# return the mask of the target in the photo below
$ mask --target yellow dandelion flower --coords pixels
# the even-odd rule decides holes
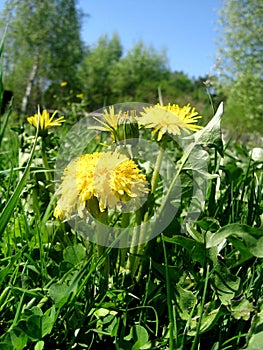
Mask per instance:
[[[115,141],[124,141],[128,139],[137,139],[139,136],[138,123],[136,119],[136,111],[134,110],[122,112],[121,110],[117,113],[116,113],[113,106],[109,106],[109,111],[106,109],[104,109],[104,113],[100,115],[100,118],[94,115],[91,117],[95,120],[101,125],[91,126],[90,125],[89,129],[94,129],[102,131],[110,131]]]
[[[68,83],[65,81],[64,81],[60,83],[60,86],[63,87],[67,86]]]
[[[77,94],[76,97],[80,99],[83,99],[84,95],[83,93],[79,93],[81,94]]]
[[[158,133],[157,140],[160,141],[165,133],[169,133],[175,135],[180,135],[182,130],[188,133],[191,131],[196,131],[202,127],[195,124],[201,117],[196,110],[188,105],[181,107],[176,104],[171,105],[171,104],[164,106],[158,104],[152,107],[148,107],[144,108],[144,112],[141,113],[141,117],[138,118],[138,123],[146,128],[153,128],[153,134]]]
[[[101,115],[101,119],[100,119],[95,116],[93,116],[93,119],[97,121],[100,125],[89,127],[91,129],[95,129],[103,131],[107,131],[111,132],[115,135],[116,134],[117,122],[119,117],[122,112],[120,110],[120,112],[116,114],[114,110],[114,106],[109,106],[109,113],[107,109],[104,109],[104,113]]]
[[[47,110],[43,110],[42,114],[40,116],[40,128],[41,130],[45,130],[54,126],[61,126],[61,123],[65,122],[64,116],[62,116],[54,120],[55,115],[59,112],[57,111],[56,111],[52,114],[51,118],[49,113]],[[27,120],[29,123],[37,128],[38,120],[38,114],[34,114],[36,115],[27,118]]]
[[[89,200],[95,197],[98,201],[100,211],[103,212],[106,208],[113,209],[118,207],[121,202],[126,202],[134,198],[139,199],[148,193],[148,185],[145,175],[141,173],[136,163],[124,155],[112,152],[96,152],[92,154],[86,154],[73,160],[66,168],[64,172],[63,179],[58,191],[59,198],[55,209],[54,216],[62,219],[65,218],[69,219],[72,213],[77,211],[79,216],[83,218],[83,212],[87,207],[88,210]]]

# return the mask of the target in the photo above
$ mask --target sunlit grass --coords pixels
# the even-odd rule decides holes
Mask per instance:
[[[215,120],[196,140],[205,147],[209,155],[208,172],[200,174],[209,181],[205,201],[198,219],[186,226],[186,231],[180,231],[193,191],[193,172],[198,170],[196,164],[186,164],[191,148],[186,153],[180,146],[175,152],[173,141],[169,141],[166,150],[174,163],[181,159],[178,175],[182,182],[182,196],[179,208],[174,218],[161,233],[141,249],[118,249],[109,247],[98,249],[97,245],[87,240],[66,222],[55,219],[53,213],[57,202],[52,186],[53,169],[60,144],[59,135],[65,135],[68,127],[66,123],[58,130],[49,133],[45,140],[46,161],[44,165],[40,138],[28,124],[23,131],[19,125],[11,125],[9,109],[1,118],[0,187],[0,349],[133,349],[225,349],[257,348],[257,344],[263,344],[262,324],[263,320],[262,294],[263,276],[262,214],[263,150],[259,146],[253,149],[241,144],[222,142],[219,120]],[[154,194],[157,203],[163,185],[159,183]],[[133,274],[128,268],[133,264],[137,264]],[[92,143],[91,153],[98,147]]]

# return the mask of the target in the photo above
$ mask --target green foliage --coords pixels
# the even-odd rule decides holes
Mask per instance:
[[[82,43],[80,39],[80,23],[82,14],[77,11],[76,7],[75,0],[45,1],[40,2],[35,0],[25,1],[21,1],[12,0],[6,2],[6,6],[1,16],[1,28],[6,27],[8,18],[8,26],[7,33],[8,39],[5,44],[6,68],[6,85],[8,89],[13,91],[15,95],[15,107],[23,112],[34,112],[38,101],[50,103],[44,100],[44,95],[48,87],[52,82],[57,84],[62,81],[70,81],[73,86],[77,84],[76,77],[77,66],[82,57]]]
[[[201,172],[198,159],[203,155],[202,151],[193,153],[197,160],[183,166],[181,181],[185,183],[179,210],[170,224],[161,235],[150,241],[142,261],[142,277],[138,283],[119,264],[121,252],[111,248],[105,249],[100,255],[95,245],[85,240],[65,223],[53,220],[54,198],[49,191],[49,181],[40,165],[40,149],[36,148],[28,182],[23,184],[23,191],[2,234],[0,250],[0,302],[1,324],[0,349],[14,349],[73,348],[90,349],[102,347],[109,349],[189,349],[236,348],[259,349],[262,337],[262,304],[263,286],[262,241],[263,237],[262,224],[262,156],[263,150],[259,147],[249,150],[243,145],[222,142],[220,126],[222,104],[216,115],[205,128],[195,134],[193,141],[210,151],[209,173]],[[185,233],[179,233],[185,209],[191,195],[191,175],[193,171],[197,172],[196,180],[206,177],[210,182],[200,217],[194,224],[187,225]],[[4,159],[1,164],[1,190],[6,199],[20,178],[7,169]],[[19,140],[25,139],[20,157],[28,158],[33,139],[28,129],[16,130]],[[59,145],[54,133],[50,132],[46,141],[48,161],[52,165]],[[100,289],[104,282],[104,267],[109,265],[109,286],[100,294]],[[12,144],[7,123],[3,138]],[[183,149],[170,156],[180,158]],[[9,184],[8,173],[14,180]],[[2,205],[2,215],[6,211]],[[184,152],[189,155],[190,149]]]
[[[87,107],[90,112],[108,104],[120,103],[124,101],[140,101],[150,103],[158,103],[160,97],[158,90],[162,93],[164,104],[169,102],[183,104],[188,102],[196,105],[198,110],[202,108],[207,119],[211,117],[211,108],[204,83],[207,77],[191,80],[187,75],[182,72],[170,72],[168,65],[168,61],[165,52],[158,51],[151,47],[147,47],[143,42],[139,42],[132,47],[124,56],[121,44],[117,34],[114,34],[111,39],[107,35],[100,37],[95,47],[88,47],[83,61],[80,67],[80,71],[79,78],[81,82],[82,90],[87,102]]]
[[[263,64],[262,30],[263,10],[261,0],[243,0],[241,1],[223,1],[223,6],[220,12],[220,38],[218,42],[218,48],[217,67],[219,75],[219,79],[217,84],[218,88],[226,97],[226,127],[239,130],[241,132],[253,132],[257,131],[260,135],[263,132],[261,120],[262,120],[263,106],[262,102],[263,86],[262,66]]]
[[[17,124],[10,118],[11,108],[1,117],[0,185],[0,349],[94,349],[98,348],[132,350],[147,349],[170,350],[181,349],[261,349],[263,313],[263,265],[262,261],[263,221],[262,189],[263,185],[263,150],[261,145],[251,145],[222,140],[220,125],[223,111],[221,103],[213,119],[202,129],[187,139],[190,143],[188,147],[169,139],[166,149],[172,163],[172,170],[165,164],[165,171],[172,171],[173,183],[170,189],[172,194],[179,173],[182,188],[180,201],[176,196],[161,198],[162,182],[157,183],[156,193],[148,199],[151,209],[177,207],[176,215],[162,233],[150,241],[146,249],[133,255],[125,249],[104,248],[91,243],[69,225],[54,218],[53,213],[55,205],[54,184],[51,176],[62,139],[77,118],[85,115],[86,101],[72,102],[73,98],[63,95],[63,88],[57,102],[65,103],[69,118],[60,128],[46,134],[44,140],[35,136],[30,125]],[[88,59],[96,61],[102,52],[112,58],[112,67],[104,77],[109,83],[115,68],[123,69],[129,62],[134,82],[142,72],[150,72],[147,66],[140,68],[145,57],[147,62],[156,63],[152,79],[156,79],[159,68],[163,79],[160,83],[164,101],[168,92],[184,90],[185,96],[196,95],[201,107],[200,82],[193,82],[182,73],[168,74],[162,57],[157,53],[152,54],[143,46],[130,53],[124,66],[118,38],[114,36],[114,40],[103,39],[99,45],[87,54],[86,68],[92,66]],[[79,139],[86,135],[83,126],[74,129],[72,139],[66,140],[77,155],[80,148]],[[94,139],[89,145],[92,152],[109,141],[106,134],[97,139],[93,133]],[[201,209],[198,219],[184,224],[191,202],[194,209]],[[131,257],[138,262],[134,275],[129,272],[124,262]],[[209,188],[193,196],[194,186],[207,183]],[[117,90],[107,95],[108,87],[104,92],[106,97],[117,98]],[[135,87],[131,96],[138,96],[142,93]],[[200,166],[201,160],[207,161],[207,170]],[[179,159],[179,171],[174,174]],[[119,217],[113,217],[119,225]],[[43,150],[45,163],[43,167]]]
[[[12,1],[6,2],[5,10],[2,15],[1,26],[5,26],[6,17],[10,16],[10,24],[8,28],[8,41],[6,45],[6,87],[14,92],[14,109],[20,111],[34,113],[36,104],[40,101],[50,109],[59,109],[72,119],[79,118],[81,109],[91,112],[103,106],[125,101],[139,101],[151,103],[159,102],[160,95],[157,90],[163,95],[165,103],[170,102],[182,104],[191,103],[196,105],[197,109],[203,109],[207,118],[211,117],[211,109],[204,84],[206,77],[194,81],[182,72],[171,72],[168,66],[168,60],[164,51],[157,51],[152,47],[148,47],[142,42],[138,42],[124,55],[120,39],[116,33],[110,38],[106,35],[99,38],[95,46],[88,46],[84,49],[79,37],[82,14],[76,10],[74,0],[65,0],[55,3],[49,1],[40,3],[32,1],[31,7],[23,2]],[[60,86],[61,82],[66,82],[66,86]],[[27,23],[31,22],[30,31]]]
[[[80,72],[79,76],[83,89],[82,91],[88,99],[88,105],[90,112],[97,109],[112,102],[113,90],[112,85],[114,84],[110,76],[112,70],[121,57],[122,55],[122,46],[119,38],[117,34],[114,34],[110,40],[107,35],[105,35],[99,38],[97,44],[94,48],[87,48],[87,51],[83,61],[80,67]]]
[[[158,92],[158,87],[161,81],[167,77],[168,72],[167,63],[167,59],[164,53],[155,51],[153,48],[146,46],[143,42],[139,42],[121,59],[119,61],[111,72],[111,78],[114,83],[113,90],[118,100],[127,101],[133,100],[134,101],[143,101],[147,102],[152,100],[152,103],[157,102]]]

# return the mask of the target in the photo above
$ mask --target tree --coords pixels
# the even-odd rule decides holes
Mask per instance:
[[[80,36],[80,32],[82,13],[76,9],[76,0],[45,0],[41,1],[37,0],[10,0],[5,2],[5,8],[1,17],[1,26],[4,27],[8,17],[8,27],[5,42],[5,59],[6,65],[5,69],[6,83],[7,88],[14,91],[15,101],[15,106],[24,113],[35,110],[37,104],[44,104],[44,94],[52,84],[64,81],[74,83],[78,64],[82,58],[82,49],[83,45]]]
[[[158,99],[158,89],[161,81],[168,77],[169,71],[167,62],[167,58],[164,52],[158,52],[151,47],[147,47],[144,43],[140,41],[123,57],[119,61],[111,72],[111,80],[115,82],[113,88],[116,100],[129,101],[133,100],[138,101],[155,103]]]
[[[231,125],[242,125],[247,132],[256,129],[262,133],[263,99],[262,101],[263,89],[263,29],[262,25],[263,21],[263,4],[261,0],[224,0],[222,9],[219,14],[221,29],[220,39],[218,43],[218,55],[216,64],[218,73],[218,88],[227,96],[226,109]]]
[[[83,92],[87,98],[89,109],[94,110],[99,108],[106,104],[112,103],[112,83],[110,79],[110,75],[113,68],[119,60],[122,55],[122,46],[118,35],[114,33],[111,39],[108,35],[104,35],[99,38],[95,47],[87,47],[84,59],[79,71],[79,75],[83,88]]]

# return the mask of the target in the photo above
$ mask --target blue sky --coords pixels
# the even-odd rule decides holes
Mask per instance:
[[[124,54],[130,49],[141,39],[146,45],[151,45],[157,50],[165,50],[169,61],[170,69],[174,71],[182,71],[191,77],[196,77],[203,76],[208,73],[213,74],[214,57],[216,53],[216,42],[217,35],[216,31],[218,16],[218,10],[220,9],[222,0],[111,0],[77,0],[78,5],[88,16],[83,18],[82,37],[85,42],[90,45],[95,45],[98,39],[101,35],[108,34],[110,38],[114,31],[118,33],[124,49]],[[4,7],[4,0],[0,0],[0,10]]]
[[[182,71],[191,77],[196,77],[203,76],[207,73],[213,73],[214,57],[216,53],[216,46],[218,11],[221,6],[221,0],[111,0],[78,0],[79,7],[90,16],[84,19],[82,36],[84,41],[91,45],[95,45],[98,38],[105,33],[111,36],[114,32],[118,33],[125,52],[131,48],[141,39],[147,45],[151,45],[157,50],[165,49],[169,62],[170,70]]]

